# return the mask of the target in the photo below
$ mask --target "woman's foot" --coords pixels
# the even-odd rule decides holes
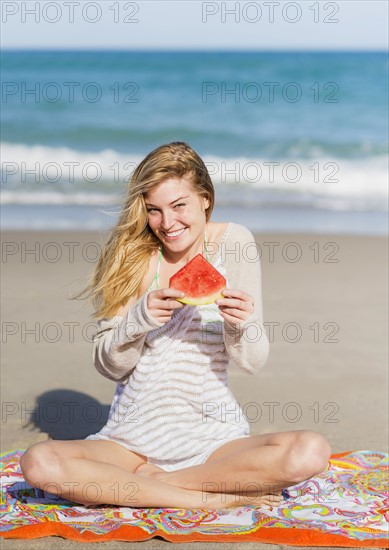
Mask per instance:
[[[260,496],[256,493],[239,494],[223,493],[203,493],[203,508],[216,508],[214,509],[229,508],[233,508],[247,506],[251,506],[260,507],[265,506],[271,509],[279,507],[284,499],[281,493],[272,493],[260,495]]]

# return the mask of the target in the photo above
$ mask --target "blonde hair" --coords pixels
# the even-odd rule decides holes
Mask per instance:
[[[92,303],[96,310],[91,317],[95,319],[109,318],[115,315],[119,308],[125,305],[132,296],[136,295],[143,278],[147,272],[151,255],[159,246],[159,241],[149,227],[144,195],[157,185],[170,178],[181,178],[188,175],[196,193],[209,200],[209,207],[205,210],[206,221],[209,221],[214,205],[214,188],[206,166],[198,154],[185,142],[174,142],[161,146],[149,153],[137,167],[131,176],[123,209],[116,225],[111,231],[107,241],[103,248],[94,270],[89,285],[75,299],[87,293],[87,297],[92,296]]]

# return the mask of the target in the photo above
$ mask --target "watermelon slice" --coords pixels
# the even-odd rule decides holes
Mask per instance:
[[[169,279],[169,287],[186,293],[182,299],[177,300],[183,303],[194,306],[210,304],[224,297],[220,291],[226,288],[226,279],[200,254],[198,254],[174,275]]]

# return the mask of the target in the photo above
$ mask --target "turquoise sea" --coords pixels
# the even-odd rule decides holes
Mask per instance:
[[[299,231],[383,234],[387,231],[388,163],[388,58],[386,53],[225,52],[3,51],[1,55],[2,75],[1,145],[2,149],[2,229],[106,229],[114,224],[132,170],[145,154],[158,145],[172,141],[186,141],[203,156],[215,184],[217,205],[213,220],[229,220],[245,224],[257,231]]]

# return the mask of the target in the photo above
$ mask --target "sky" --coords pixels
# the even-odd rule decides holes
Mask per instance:
[[[1,0],[1,48],[6,49],[80,49],[105,50],[110,49],[133,50],[285,50],[386,50],[388,46],[388,2],[384,0],[360,0],[316,1],[312,0],[292,2],[279,0],[249,1],[155,0],[140,0],[134,2],[107,0],[90,1],[86,0],[37,1]]]

